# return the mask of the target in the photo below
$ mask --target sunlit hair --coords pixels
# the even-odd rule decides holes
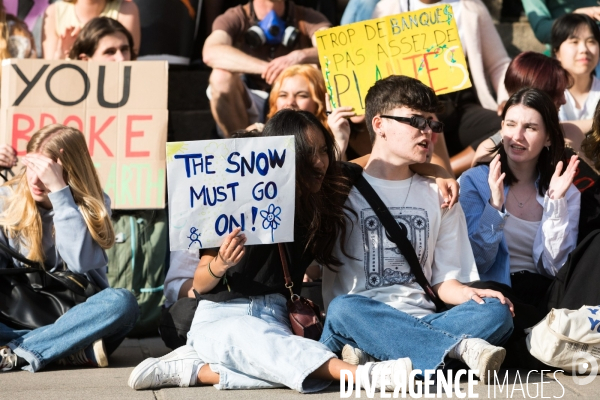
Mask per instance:
[[[119,21],[106,17],[98,17],[89,21],[82,29],[78,35],[69,53],[69,59],[77,60],[82,53],[90,58],[94,55],[98,47],[100,40],[106,36],[114,35],[120,33],[125,36],[129,45],[129,49],[131,57],[131,61],[136,60],[137,56],[134,51],[134,42],[131,34]]]
[[[265,125],[262,136],[278,136],[285,135],[294,136],[295,140],[296,162],[296,188],[295,225],[301,227],[306,230],[306,248],[320,264],[329,267],[342,265],[340,260],[332,254],[337,238],[346,236],[346,219],[343,205],[351,187],[348,180],[342,176],[339,163],[335,162],[338,156],[339,151],[332,136],[312,113],[298,110],[284,109],[275,114]],[[308,138],[311,131],[316,134],[322,135],[326,144],[329,163],[320,190],[316,193],[310,190],[318,172],[315,169],[313,161],[318,151]],[[342,240],[341,250],[346,255],[344,244]]]
[[[10,54],[8,49],[9,27],[7,22],[7,18],[3,2],[0,2],[0,59],[5,59],[10,58]]]
[[[504,108],[501,117],[504,122],[509,109],[514,106],[521,105],[525,107],[530,108],[538,112],[542,119],[545,131],[550,141],[550,146],[542,148],[536,165],[539,176],[539,183],[538,192],[542,197],[548,189],[552,175],[554,174],[557,163],[563,159],[564,155],[565,143],[564,134],[558,119],[558,114],[554,103],[548,94],[538,89],[528,88],[523,88],[509,98]],[[500,154],[501,168],[501,172],[505,173],[504,184],[510,186],[518,182],[518,180],[510,168],[508,162],[508,157],[503,145],[502,141],[490,151],[490,154]]]
[[[557,105],[564,95],[565,90],[573,85],[572,77],[561,65],[557,59],[548,57],[540,53],[528,51],[521,53],[514,58],[509,65],[505,77],[505,87],[510,96],[525,87],[535,88],[543,91],[549,95],[556,105]]]
[[[600,101],[596,107],[593,119],[592,131],[586,136],[581,145],[581,148],[584,153],[594,164],[595,170],[600,170]]]
[[[57,162],[59,159],[63,167],[63,176],[72,193],[75,202],[78,206],[93,239],[104,249],[110,248],[114,243],[115,237],[110,217],[104,202],[104,194],[95,168],[89,154],[84,136],[79,130],[58,124],[53,124],[43,128],[33,135],[27,146],[27,153],[40,153]],[[42,245],[42,238],[43,234],[41,217],[30,191],[26,174],[24,167],[23,172],[4,184],[10,190],[10,194],[3,198],[4,210],[0,215],[0,224],[3,228],[6,236],[29,248],[28,259],[43,263],[45,258]]]
[[[77,0],[61,0],[68,3],[73,3],[73,4],[77,3]],[[119,0],[106,0],[106,3],[110,3],[118,1]]]
[[[282,85],[284,80],[297,75],[301,76],[308,82],[309,90],[312,99],[317,105],[317,110],[315,115],[320,122],[328,129],[327,121],[326,108],[324,101],[326,92],[323,76],[320,71],[308,64],[302,64],[300,65],[294,65],[287,68],[280,74],[273,84],[269,99],[269,112],[266,118],[271,118],[278,112],[276,103]]]

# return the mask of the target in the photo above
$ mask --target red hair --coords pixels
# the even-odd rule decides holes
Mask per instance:
[[[559,61],[539,53],[529,51],[521,53],[512,60],[507,70],[505,78],[505,86],[507,91],[511,95],[523,88],[528,87],[537,89],[542,91],[549,95],[555,104],[564,96],[564,91],[572,85],[572,79],[568,73],[561,65]]]

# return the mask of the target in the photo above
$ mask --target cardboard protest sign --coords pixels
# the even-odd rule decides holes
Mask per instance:
[[[3,60],[0,110],[1,120],[0,139],[17,150],[19,156],[26,154],[26,145],[33,134],[46,125],[57,123],[75,127],[83,132],[88,143],[88,149],[97,168],[103,188],[111,198],[111,206],[115,209],[142,209],[165,208],[165,148],[167,136],[167,122],[168,70],[166,61],[130,62],[110,62],[106,63],[75,61],[15,60]]]
[[[434,90],[438,95],[453,92],[471,87],[467,66],[461,44],[455,19],[450,5],[441,4],[437,6],[381,18],[363,21],[316,32],[319,58],[327,89],[333,109],[342,106],[352,106],[359,116],[365,113],[364,99],[368,90],[377,81],[392,75],[404,75],[419,79]]]
[[[169,206],[170,250],[220,247],[225,236],[237,227],[241,227],[247,238],[246,244],[262,244],[293,241],[295,194],[295,145],[293,136],[211,140],[167,143],[167,175]]]

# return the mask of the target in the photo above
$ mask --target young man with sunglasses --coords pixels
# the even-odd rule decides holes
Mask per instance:
[[[387,234],[376,213],[355,186],[351,190],[345,204],[349,210],[345,237],[340,237],[333,253],[344,263],[336,270],[326,268],[323,273],[323,297],[328,310],[321,342],[343,357],[344,361],[362,365],[359,369],[363,382],[367,380],[379,387],[376,376],[392,376],[406,383],[412,369],[435,370],[444,366],[448,358],[463,362],[485,382],[499,369],[506,352],[500,346],[512,333],[512,304],[497,291],[477,289],[464,284],[479,279],[468,236],[464,214],[459,204],[450,209],[441,207],[443,200],[433,180],[414,173],[409,169],[410,165],[424,162],[431,144],[432,132],[443,132],[443,124],[434,119],[439,104],[434,92],[418,80],[402,76],[391,76],[376,83],[366,95],[366,118],[373,145],[372,153],[363,171],[363,177],[373,188],[407,236],[416,253],[420,266],[438,298],[454,308],[440,312],[416,279],[407,260]],[[405,360],[393,364],[394,371],[374,371],[380,366],[369,363],[375,360]],[[389,383],[388,389],[396,387],[397,381]]]

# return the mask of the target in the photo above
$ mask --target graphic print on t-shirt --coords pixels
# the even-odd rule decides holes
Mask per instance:
[[[372,209],[368,208],[361,211],[361,223],[365,248],[364,266],[366,277],[366,289],[390,286],[396,284],[409,285],[415,282],[415,278],[411,271],[408,263],[395,244],[387,236],[385,229]],[[404,226],[409,240],[415,250],[421,266],[425,264],[428,252],[427,246],[429,234],[429,220],[425,209],[413,207],[393,207],[388,209],[397,222]]]

